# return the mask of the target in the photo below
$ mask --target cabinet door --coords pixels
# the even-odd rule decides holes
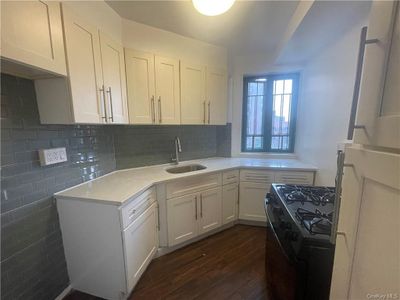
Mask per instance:
[[[46,1],[2,1],[1,4],[1,55],[5,58],[42,69],[61,75],[67,75],[60,9],[60,5],[58,2]]]
[[[157,110],[157,122],[161,124],[180,124],[180,101],[179,78],[179,60],[157,56],[155,56],[155,82],[156,90]]]
[[[206,122],[209,124],[218,125],[225,125],[227,118],[227,78],[226,71],[211,68],[207,68],[207,93],[206,97],[207,101],[207,118]]]
[[[264,183],[242,182],[240,183],[239,198],[239,219],[255,221],[266,221],[266,216],[264,206],[265,197],[270,188],[270,184]]]
[[[174,198],[167,200],[167,208],[168,240],[169,246],[172,246],[181,243],[190,239],[197,236],[198,232],[197,219],[200,217],[198,213],[198,205],[197,201],[199,197],[198,194],[191,194],[180,197]]]
[[[217,187],[219,188],[212,189],[201,193],[199,199],[199,212],[200,216],[199,225],[199,234],[204,233],[214,229],[220,227],[222,223],[222,191],[221,187]]]
[[[155,123],[155,95],[154,72],[154,56],[153,54],[127,49],[125,49],[125,58],[127,82],[128,101],[129,115],[130,123],[137,124],[150,124]]]
[[[180,76],[181,74],[181,124],[206,124],[206,114],[205,83],[205,67],[199,65],[189,64],[182,62]]]
[[[157,212],[157,204],[155,203],[150,207],[129,226],[123,233],[124,241],[125,260],[128,291],[131,291],[149,264],[157,250],[158,246]]]
[[[75,123],[101,123],[105,122],[104,94],[102,91],[103,85],[101,67],[101,61],[99,37],[97,29],[76,16],[70,9],[63,5],[63,15],[66,49],[70,88]]]
[[[400,205],[400,155],[375,151],[359,149],[352,147],[345,150],[345,161],[348,166],[344,170],[342,198],[340,208],[338,231],[336,238],[336,246],[331,288],[331,299],[364,299],[368,295],[399,295],[400,264],[400,220],[398,216]]]
[[[356,128],[354,138],[355,143],[361,144],[365,144],[390,148],[400,148],[400,102],[399,98],[400,76],[400,36],[399,5],[398,1],[374,1],[371,10],[367,39],[372,40],[377,39],[377,43],[371,43],[366,45],[364,64],[361,84],[359,104],[356,119]]]
[[[102,61],[102,67],[105,91],[106,93],[106,100],[107,122],[112,123],[128,123],[128,114],[126,92],[125,66],[123,49],[122,45],[114,41],[104,34],[105,33],[100,32],[101,55]]]
[[[239,190],[237,182],[232,184],[230,184],[223,186],[222,207],[222,223],[225,224],[235,221],[237,219],[238,211],[238,200],[239,194],[238,196]]]

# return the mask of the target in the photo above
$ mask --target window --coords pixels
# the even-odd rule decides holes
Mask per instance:
[[[295,130],[295,124],[297,100],[298,78],[298,74],[286,74],[284,75],[272,75],[252,77],[245,77],[244,79],[242,137],[242,152],[294,152]]]

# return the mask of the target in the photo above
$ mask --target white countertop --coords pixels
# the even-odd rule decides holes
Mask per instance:
[[[315,171],[318,169],[313,166],[294,159],[268,159],[246,158],[210,158],[181,162],[179,166],[196,163],[206,166],[206,169],[188,173],[174,174],[169,173],[165,170],[175,165],[169,164],[159,165],[121,170],[115,171],[98,178],[70,188],[55,194],[56,199],[78,199],[120,205],[139,194],[150,187],[156,184],[185,177],[194,176],[231,169],[244,168],[305,171]]]

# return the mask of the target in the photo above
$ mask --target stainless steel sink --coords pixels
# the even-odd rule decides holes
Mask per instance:
[[[190,164],[192,165],[187,165],[175,167],[170,168],[166,170],[168,173],[172,173],[175,174],[191,172],[201,170],[206,169],[206,167],[202,165],[196,164]]]

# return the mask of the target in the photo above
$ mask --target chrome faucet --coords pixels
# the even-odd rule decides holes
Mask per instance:
[[[183,152],[182,151],[181,145],[179,137],[176,136],[174,141],[175,145],[175,158],[172,158],[172,162],[176,163],[174,164],[179,164],[179,153]]]

